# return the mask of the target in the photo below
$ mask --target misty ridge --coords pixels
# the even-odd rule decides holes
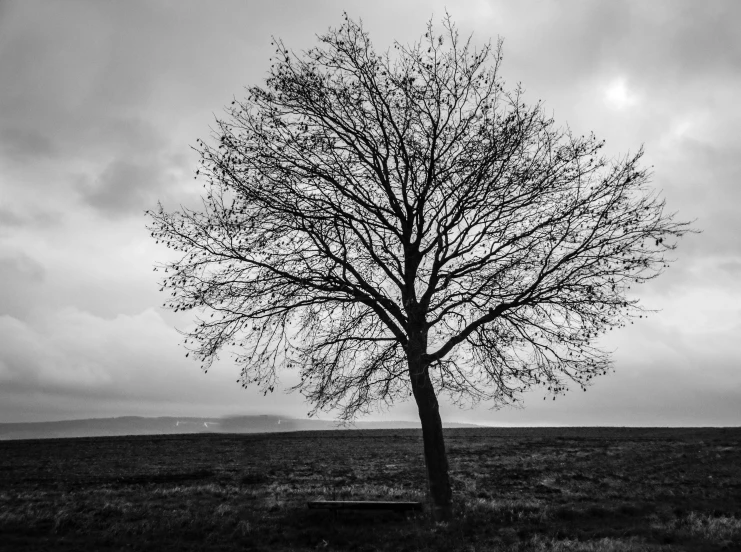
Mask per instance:
[[[252,416],[200,417],[151,417],[127,416],[108,418],[97,418],[42,422],[14,423],[0,423],[0,440],[127,436],[144,435],[167,435],[213,433],[236,434],[365,429],[412,429],[421,427],[421,423],[402,421],[360,421],[350,424],[341,424],[333,420],[301,419],[271,415],[250,415]],[[474,424],[456,423],[445,423],[446,428],[480,427]]]

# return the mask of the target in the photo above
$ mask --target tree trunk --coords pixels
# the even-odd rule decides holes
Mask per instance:
[[[413,393],[417,404],[423,432],[424,451],[429,487],[429,499],[434,521],[447,521],[452,519],[452,494],[448,471],[448,464],[444,441],[438,402],[427,369],[419,356],[410,354],[409,367]]]

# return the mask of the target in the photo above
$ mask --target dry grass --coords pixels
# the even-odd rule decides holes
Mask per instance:
[[[664,521],[653,522],[652,527],[658,531],[674,536],[677,540],[688,539],[698,539],[710,544],[729,547],[736,543],[741,543],[741,518],[729,516],[715,516],[692,511],[686,516]]]
[[[556,539],[545,540],[537,537],[528,543],[529,550],[533,552],[644,552],[666,550],[665,546],[654,544],[648,544],[642,539],[635,537],[624,539],[606,538],[591,541],[555,540]]]

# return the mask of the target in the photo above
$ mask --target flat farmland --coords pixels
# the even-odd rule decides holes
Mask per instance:
[[[693,429],[632,428],[479,428],[445,430],[454,494],[455,520],[448,524],[433,524],[424,513],[366,512],[331,512],[306,509],[308,500],[425,500],[426,480],[420,430],[325,431],[263,434],[207,434],[0,441],[0,550],[251,550],[516,551],[741,550],[741,428]]]

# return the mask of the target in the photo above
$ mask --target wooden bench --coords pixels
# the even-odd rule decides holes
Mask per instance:
[[[391,510],[395,511],[422,510],[422,502],[403,502],[381,501],[332,501],[311,501],[307,503],[308,509],[328,509],[336,511],[339,510]]]

